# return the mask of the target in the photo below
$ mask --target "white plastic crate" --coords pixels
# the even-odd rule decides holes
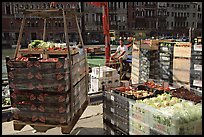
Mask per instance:
[[[117,70],[106,66],[102,66],[98,67],[93,67],[92,70],[92,75],[98,78],[105,77],[115,77],[117,74]]]
[[[118,74],[114,76],[116,77],[104,77],[98,78],[94,76],[96,75],[91,74],[90,77],[90,88],[89,93],[93,93],[100,92],[102,90],[102,86],[105,85],[105,88],[109,88],[116,87],[120,86],[120,75]]]
[[[202,127],[202,119],[190,122],[184,124],[180,124],[178,120],[173,116],[169,116],[166,114],[164,114],[155,109],[154,113],[153,110],[151,116],[150,114],[150,119],[149,126],[152,128],[156,129],[156,130],[165,134],[172,135],[193,135],[200,134],[202,132],[202,128],[199,127]]]
[[[131,101],[130,99],[129,104],[129,117],[131,117],[137,119],[137,120],[146,124],[150,123],[149,122],[149,115],[152,108],[153,107],[150,107],[145,104],[141,103],[136,103],[135,101]]]
[[[129,134],[132,135],[149,135],[150,133],[150,129],[149,125],[137,120],[136,118],[129,117]]]

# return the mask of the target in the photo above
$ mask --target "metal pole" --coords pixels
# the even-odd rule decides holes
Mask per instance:
[[[104,2],[103,9],[103,24],[105,39],[105,50],[106,64],[107,65],[110,59],[110,41],[109,26],[109,21],[108,6],[108,2]]]
[[[14,54],[14,58],[16,58],[18,54],[20,48],[20,44],[22,39],[23,30],[25,25],[25,16],[24,14],[23,19],[21,25],[20,31],[17,43],[17,46]]]

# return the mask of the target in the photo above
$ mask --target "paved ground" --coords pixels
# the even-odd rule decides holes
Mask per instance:
[[[71,132],[70,135],[104,135],[103,126],[103,104],[101,103],[97,105],[90,105],[87,107],[77,123]],[[13,121],[9,121],[11,122],[2,122],[2,135],[68,135],[66,134],[62,134],[61,132],[61,128],[59,127],[54,128],[50,129],[46,132],[45,133],[39,132],[36,133],[34,129],[31,126],[27,125],[20,131],[17,131],[13,129]]]

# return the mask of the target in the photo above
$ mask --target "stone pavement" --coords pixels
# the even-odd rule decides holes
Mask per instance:
[[[70,135],[104,135],[103,124],[103,105],[101,102],[100,104],[94,105],[88,105],[71,132]],[[20,131],[14,130],[13,127],[13,121],[8,121],[10,122],[2,122],[2,135],[68,135],[66,134],[62,134],[61,132],[61,128],[59,127],[57,127],[50,129],[46,132],[45,133],[41,132],[36,132],[31,126],[27,125]]]

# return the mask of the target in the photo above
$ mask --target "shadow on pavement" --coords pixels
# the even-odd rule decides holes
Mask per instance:
[[[70,134],[71,135],[104,135],[104,129],[102,128],[92,128],[82,127],[78,127],[74,129]]]

